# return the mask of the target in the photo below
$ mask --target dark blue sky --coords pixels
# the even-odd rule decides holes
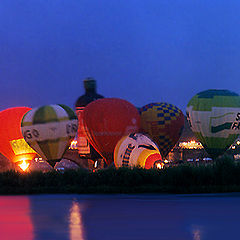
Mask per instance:
[[[166,101],[180,107],[184,112],[187,104],[191,97],[200,91],[212,88],[227,89],[240,93],[240,0],[111,0],[0,0],[0,110],[15,106],[26,106],[35,107],[40,105],[62,103],[73,107],[76,99],[84,93],[82,81],[85,77],[92,76],[98,81],[98,92],[106,97],[117,97],[125,99],[139,107],[152,102]]]

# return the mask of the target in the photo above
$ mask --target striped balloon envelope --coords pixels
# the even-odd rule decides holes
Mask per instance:
[[[221,90],[211,89],[199,93],[194,96],[189,102],[186,110],[189,123],[191,128],[195,135],[204,147],[208,154],[213,158],[215,158],[222,154],[228,149],[238,136],[240,133],[240,96],[236,93],[232,92],[228,90]]]
[[[175,145],[179,139],[181,135],[184,125],[184,116],[181,110],[175,106],[164,102],[154,103],[148,104],[140,108],[141,124],[142,131],[150,136],[150,137],[158,146],[161,154],[164,159],[167,156],[169,152]]]
[[[44,159],[48,161],[53,167],[57,161],[60,161],[65,151],[69,146],[71,141],[75,136],[77,132],[77,117],[72,109],[64,105],[58,104],[60,105],[50,105],[42,106],[38,108],[34,108],[25,114],[22,120],[21,127],[22,133],[26,142]]]
[[[157,146],[151,139],[144,135],[140,133],[134,133],[128,135],[121,138],[117,144],[114,151],[114,163],[117,168],[122,167],[140,167],[148,169],[155,167],[155,163],[157,162],[161,162],[162,160],[159,150]]]

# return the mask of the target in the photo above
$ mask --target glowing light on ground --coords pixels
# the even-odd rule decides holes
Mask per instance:
[[[163,169],[164,165],[163,163],[157,163],[156,166],[156,168],[161,169]]]
[[[77,149],[78,140],[77,142],[77,140],[73,140],[72,142],[71,140],[71,143],[69,147],[69,149]]]
[[[41,158],[35,158],[35,160],[34,158],[35,162],[40,162],[41,163],[42,162],[46,162]]]
[[[31,163],[27,163],[26,160],[27,159],[22,159],[22,160],[21,164],[18,164],[19,167],[24,171],[26,171],[28,168],[30,164]]]
[[[179,145],[180,148],[191,149],[202,149],[203,147],[201,143],[199,142],[197,142],[193,140],[194,141],[184,142],[180,142]]]

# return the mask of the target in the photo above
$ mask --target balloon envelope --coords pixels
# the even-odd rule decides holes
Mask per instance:
[[[202,144],[210,156],[214,158],[224,153],[236,139],[240,132],[239,130],[240,124],[240,96],[233,92],[226,90],[216,90],[207,90],[199,93],[192,98],[189,102],[186,110],[188,119],[192,130],[198,139]]]
[[[21,121],[24,114],[28,112],[32,108],[24,107],[13,107],[15,108],[11,108],[1,111],[0,114],[0,151],[4,156],[10,160],[15,163],[24,160],[31,160],[35,157],[36,153],[25,141],[21,132]]]
[[[152,140],[158,145],[162,157],[166,157],[171,149],[175,146],[181,135],[184,125],[184,116],[181,110],[174,105],[163,102],[159,103],[154,103],[148,104],[140,108],[141,122],[141,127],[143,132],[149,135]]]
[[[21,129],[25,140],[42,158],[46,160],[52,165],[53,165],[62,158],[63,154],[70,144],[71,141],[75,136],[77,132],[77,117],[72,109],[64,105],[53,105],[43,106],[38,108],[34,108],[25,115],[22,120],[22,125]]]
[[[153,168],[156,161],[161,161],[162,159],[158,148],[156,144],[150,139],[146,136],[140,133],[135,133],[137,134],[131,134],[120,139],[115,148],[114,153],[114,162],[116,167],[140,167],[148,169]]]
[[[83,119],[84,124],[87,134],[88,139],[93,147],[102,155],[108,165],[113,162],[113,154],[115,146],[122,136],[135,132],[139,131],[140,121],[140,117],[137,108],[127,101],[125,100],[114,98],[103,98],[105,99],[100,99],[88,104],[84,110]]]

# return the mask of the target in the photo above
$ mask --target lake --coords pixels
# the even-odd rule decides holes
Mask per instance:
[[[48,240],[61,239],[80,240],[90,240],[99,239],[103,240],[142,239],[196,240],[229,239],[239,239],[240,195],[238,192],[233,194],[169,195],[160,195],[156,194],[152,195],[80,195],[42,195],[20,196],[0,196],[0,240],[6,240],[16,239],[33,240],[39,239]]]

